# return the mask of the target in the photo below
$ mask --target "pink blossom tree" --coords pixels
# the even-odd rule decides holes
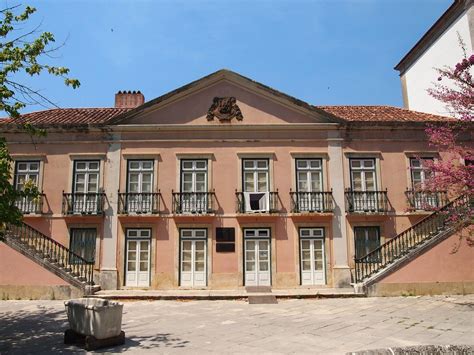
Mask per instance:
[[[423,162],[431,172],[430,177],[427,182],[425,188],[430,191],[448,191],[452,197],[466,194],[472,202],[474,190],[474,149],[472,131],[474,124],[474,84],[473,80],[474,54],[468,56],[462,41],[460,43],[464,54],[462,60],[452,68],[447,67],[437,70],[439,75],[437,83],[428,91],[431,96],[444,103],[454,118],[441,123],[428,125],[426,129],[429,144],[437,150],[444,153],[442,159]],[[448,221],[455,223],[463,221],[474,218],[472,203],[463,210],[459,211],[449,211]],[[473,237],[469,235],[466,239],[469,245],[474,245]]]
[[[474,154],[471,135],[474,121],[474,84],[471,70],[474,66],[474,54],[468,58],[465,52],[464,57],[460,63],[456,64],[455,68],[449,68],[437,69],[439,75],[438,82],[434,88],[428,90],[430,95],[444,103],[447,108],[456,119],[438,124],[432,124],[427,127],[426,131],[430,145],[447,153],[443,159],[427,163],[434,174],[429,182],[431,190],[448,190],[457,194],[464,193],[472,194],[474,190]]]

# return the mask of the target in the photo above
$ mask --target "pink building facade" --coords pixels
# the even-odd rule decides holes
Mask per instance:
[[[426,177],[420,159],[442,159],[443,154],[427,146],[424,130],[425,123],[446,118],[392,107],[376,106],[313,106],[224,69],[146,103],[141,93],[117,93],[115,108],[95,109],[58,109],[27,114],[23,118],[47,129],[48,137],[32,139],[16,129],[13,121],[5,121],[0,127],[7,139],[15,164],[14,182],[20,189],[25,180],[34,180],[44,193],[40,201],[20,201],[25,223],[67,247],[77,255],[94,263],[94,281],[103,289],[236,289],[248,286],[270,286],[274,288],[329,288],[348,287],[355,282],[354,258],[365,255],[428,215],[426,204],[441,206],[449,199],[445,194],[418,195],[413,193]],[[0,275],[0,287],[6,292],[31,287],[66,286],[65,282],[2,243],[0,247],[0,267],[10,272]],[[441,281],[431,276],[426,282],[450,284],[450,274],[468,289],[474,280],[473,267],[460,271],[458,265],[472,265],[473,253],[471,248],[451,258],[454,262],[443,271]],[[400,277],[400,284],[425,282],[422,273],[418,281]]]

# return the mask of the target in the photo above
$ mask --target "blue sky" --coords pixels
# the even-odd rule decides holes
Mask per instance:
[[[39,10],[30,21],[36,24],[42,22],[42,30],[53,32],[59,42],[67,39],[67,43],[50,63],[70,67],[72,76],[81,80],[82,86],[78,90],[66,89],[59,79],[51,79],[45,76],[36,79],[31,84],[61,107],[113,107],[114,93],[120,90],[141,90],[148,101],[178,87],[222,68],[229,69],[313,104],[328,105],[383,104],[401,106],[402,102],[398,72],[392,69],[404,55],[451,4],[452,0],[298,0],[209,1],[199,0],[177,1],[116,1],[33,0],[28,2]],[[38,107],[29,107],[25,112],[41,109]]]

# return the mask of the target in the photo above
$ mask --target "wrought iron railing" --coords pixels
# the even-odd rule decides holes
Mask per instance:
[[[431,214],[412,226],[364,256],[359,258],[355,258],[355,276],[356,282],[360,282],[374,274],[408,253],[409,251],[450,227],[455,222],[451,220],[453,215],[469,215],[473,202],[467,195],[463,195],[454,200]]]
[[[172,192],[172,210],[174,214],[210,214],[215,213],[215,207],[214,209],[215,201],[215,192]]]
[[[324,213],[333,212],[334,208],[334,204],[333,200],[332,191],[328,192],[292,192],[290,189],[291,205],[291,212],[295,213],[308,212],[315,212]]]
[[[405,193],[411,210],[420,210],[429,211],[444,206],[449,201],[447,196],[447,192],[444,191],[440,192],[434,192],[418,190],[407,190]]]
[[[63,214],[68,215],[101,215],[104,211],[105,193],[63,193],[63,199],[62,210]]]
[[[160,199],[161,195],[159,192],[155,193],[122,193],[118,192],[118,214],[158,214],[160,207]]]
[[[20,197],[15,201],[15,205],[24,215],[31,214],[42,214],[43,212],[43,206],[45,195],[46,194],[41,193],[36,197],[28,197],[26,196]]]
[[[383,191],[354,191],[350,189],[346,189],[345,195],[346,199],[347,209],[349,212],[368,213],[384,213],[388,211],[388,205],[387,190]]]
[[[47,236],[30,226],[22,222],[20,225],[7,224],[4,232],[5,236],[19,241],[26,247],[34,250],[36,254],[61,268],[67,273],[78,280],[88,285],[94,285],[93,276],[94,262],[86,260],[55,240]]]
[[[237,213],[275,213],[279,211],[278,204],[278,191],[272,192],[261,192],[253,193],[241,192],[235,191],[236,196],[237,208]]]

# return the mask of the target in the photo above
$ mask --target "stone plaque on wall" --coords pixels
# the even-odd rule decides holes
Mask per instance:
[[[220,227],[216,228],[216,252],[235,252],[235,228],[223,228]]]

